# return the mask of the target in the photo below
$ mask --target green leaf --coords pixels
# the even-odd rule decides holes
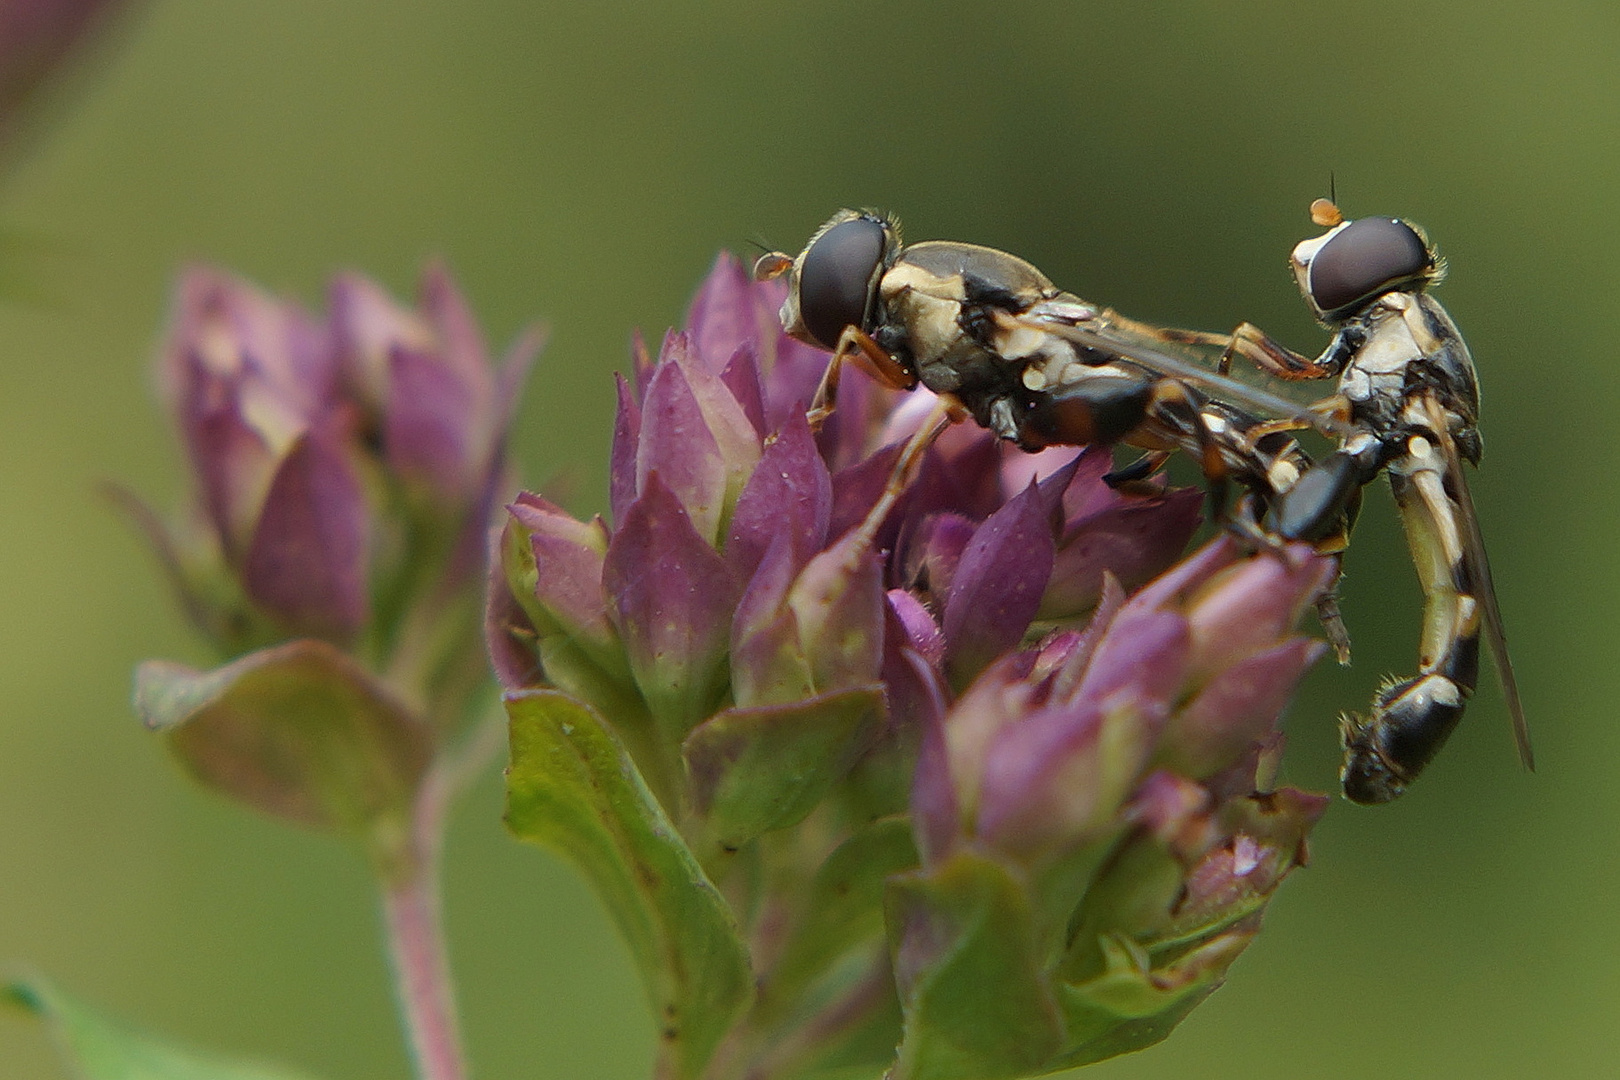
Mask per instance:
[[[166,734],[171,750],[200,782],[262,811],[301,824],[372,835],[379,824],[404,822],[434,749],[434,735],[427,725],[350,657],[323,641],[300,640],[254,652],[208,673],[165,661],[149,661],[136,669],[135,708],[148,727]]]
[[[1013,870],[981,855],[962,851],[929,870],[892,879],[886,905],[890,939],[895,943],[895,966],[906,1026],[892,1080],[997,1080],[1043,1072],[1062,1045],[1062,1021],[1037,956],[1036,937],[1027,889]]]
[[[593,884],[628,941],[642,974],[661,1032],[661,1056],[669,1067],[659,1075],[697,1077],[723,1035],[750,1001],[754,979],[736,921],[610,729],[594,710],[558,691],[540,690],[507,694],[506,703],[511,723],[511,765],[508,772],[507,826],[520,838],[552,849],[571,861]]]
[[[881,683],[784,704],[726,709],[693,729],[684,744],[695,808],[707,818],[712,833],[720,843],[733,849],[766,832],[795,824],[813,810],[830,788],[846,775],[861,750],[870,743],[883,715]]]
[[[4,989],[6,998],[35,1014],[46,1023],[75,1076],[85,1080],[302,1080],[307,1075],[283,1068],[231,1060],[175,1046],[109,1021],[41,980],[12,983]]]

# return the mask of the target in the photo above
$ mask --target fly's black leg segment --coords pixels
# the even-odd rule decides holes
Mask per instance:
[[[1150,451],[1143,454],[1135,461],[1121,468],[1113,470],[1103,476],[1103,481],[1112,487],[1117,488],[1144,480],[1158,472],[1169,459],[1171,455],[1169,451]]]
[[[1363,485],[1369,481],[1369,472],[1358,454],[1342,447],[1329,454],[1304,471],[1292,485],[1273,500],[1264,522],[1265,530],[1285,540],[1308,542],[1326,554],[1343,549]]]
[[[1223,519],[1222,523],[1227,530],[1256,550],[1268,550],[1280,555],[1286,541],[1264,528],[1256,511],[1252,495],[1240,499],[1234,510]]]
[[[1207,483],[1212,517],[1218,521],[1228,522],[1229,470],[1220,446],[1202,411],[1202,402],[1190,388],[1177,380],[1162,379],[1155,383],[1149,413],[1166,418],[1160,421],[1170,427],[1190,431],[1193,437],[1200,469]]]
[[[807,420],[812,432],[817,432],[835,409],[839,379],[845,362],[852,363],[881,384],[892,389],[908,390],[916,386],[917,380],[869,335],[858,327],[846,326],[830,359],[807,413]]]
[[[1388,465],[1388,473],[1425,599],[1418,675],[1383,686],[1375,698],[1371,717],[1346,717],[1342,733],[1346,754],[1341,778],[1348,798],[1359,803],[1383,803],[1398,797],[1442,747],[1458,723],[1478,677],[1482,613],[1465,550],[1461,507],[1447,494],[1447,458],[1435,433],[1415,430],[1408,436],[1405,451]]]

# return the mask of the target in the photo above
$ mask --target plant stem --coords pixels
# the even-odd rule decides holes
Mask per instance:
[[[466,1071],[458,1033],[452,989],[440,918],[436,865],[419,867],[383,885],[383,907],[399,1004],[418,1080],[465,1080]]]
[[[444,938],[439,885],[440,856],[449,808],[457,795],[475,780],[501,745],[504,717],[498,712],[483,720],[459,745],[442,753],[418,791],[409,833],[397,840],[395,856],[379,862],[384,920],[402,1024],[408,1040],[418,1080],[465,1080],[468,1074],[459,1035],[453,986]]]

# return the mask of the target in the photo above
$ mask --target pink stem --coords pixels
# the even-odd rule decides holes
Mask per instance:
[[[455,797],[477,777],[501,745],[504,734],[504,717],[497,713],[479,725],[461,745],[441,755],[419,789],[409,836],[401,839],[398,857],[384,860],[381,876],[383,911],[402,1022],[408,1038],[418,1080],[465,1080],[467,1072],[458,1029],[452,981],[444,939],[439,890],[440,852],[449,809]]]
[[[440,918],[436,866],[420,865],[383,886],[383,906],[398,997],[418,1080],[465,1080],[466,1072],[459,1038],[451,982]]]

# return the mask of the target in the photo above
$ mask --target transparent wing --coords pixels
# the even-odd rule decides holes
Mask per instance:
[[[1253,410],[1257,415],[1293,421],[1331,436],[1345,438],[1356,433],[1350,425],[1316,410],[1172,355],[1145,335],[1124,333],[1112,328],[1105,332],[1041,315],[1037,306],[1018,321],[1085,347],[1115,354],[1159,373],[1200,386],[1225,403]]]
[[[1443,424],[1439,428],[1451,488],[1461,512],[1461,528],[1465,559],[1471,568],[1483,614],[1484,630],[1507,705],[1519,756],[1526,768],[1534,770],[1534,759],[1528,728],[1508,651],[1500,610],[1478,518],[1461,458]]]

